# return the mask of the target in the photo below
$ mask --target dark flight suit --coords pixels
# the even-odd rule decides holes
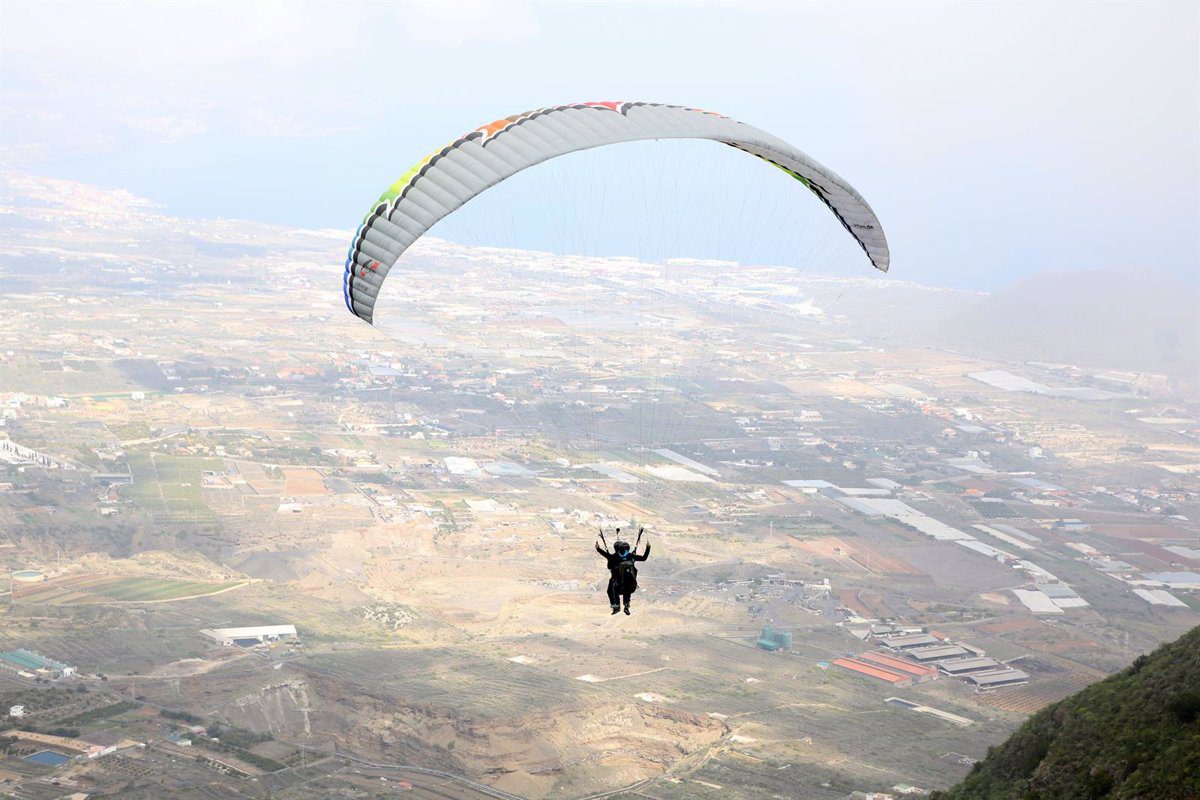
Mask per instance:
[[[636,562],[644,561],[649,557],[651,544],[647,543],[644,554],[638,555],[633,551],[629,551],[624,558],[615,553],[610,553],[600,548],[599,544],[595,546],[598,553],[606,559],[610,574],[607,592],[611,607],[614,611],[620,608],[620,600],[624,602],[624,606],[628,609],[631,595],[636,589],[636,566],[634,570],[634,580],[632,586],[625,587],[628,591],[621,592],[621,582],[617,572],[618,568],[622,563],[627,561]]]

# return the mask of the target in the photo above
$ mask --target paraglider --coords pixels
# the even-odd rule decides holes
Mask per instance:
[[[887,272],[891,256],[880,222],[869,205],[849,183],[790,144],[776,136],[723,115],[690,107],[640,102],[586,102],[539,109],[507,117],[472,130],[417,163],[387,188],[373,205],[354,235],[345,264],[343,283],[344,300],[351,313],[374,325],[377,298],[391,268],[410,246],[443,219],[486,190],[531,167],[559,156],[613,144],[654,140],[708,140],[737,149],[773,165],[815,195],[849,233],[876,269]],[[635,545],[617,540],[611,553],[603,533],[595,549],[605,559],[610,575],[606,592],[612,613],[630,614],[630,598],[637,589],[637,563],[649,558],[650,545],[639,555],[641,529]]]
[[[611,614],[615,615],[623,607],[625,615],[630,615],[630,604],[631,596],[637,589],[637,563],[648,559],[651,547],[648,542],[643,554],[639,555],[636,551],[644,530],[639,528],[637,540],[631,550],[629,543],[619,539],[613,544],[613,552],[608,552],[603,530],[600,531],[600,539],[606,545],[602,549],[599,543],[594,544],[596,551],[606,559],[610,577],[607,588],[607,594],[611,609]],[[616,535],[620,536],[620,529],[616,528]]]
[[[407,248],[435,224],[483,191],[534,165],[565,154],[616,143],[663,139],[705,139],[729,145],[774,165],[814,193],[863,249],[872,264],[881,271],[888,270],[890,254],[879,220],[861,195],[844,180],[788,143],[764,131],[720,114],[687,107],[639,102],[587,102],[539,109],[501,119],[473,130],[422,160],[387,188],[372,207],[355,234],[344,266],[344,301],[351,312],[371,324],[379,291],[391,267]]]

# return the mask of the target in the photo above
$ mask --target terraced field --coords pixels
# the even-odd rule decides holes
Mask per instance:
[[[404,650],[363,651],[319,654],[303,662],[305,670],[331,676],[348,685],[359,687],[366,693],[395,702],[447,708],[481,718],[509,718],[584,705],[605,694],[600,688],[551,673],[502,661],[498,662],[458,649],[408,649]]]
[[[211,595],[241,587],[249,582],[244,580],[219,582],[186,580],[149,576],[119,576],[99,574],[87,574],[63,577],[25,588],[16,588],[14,598],[18,603],[63,606],[114,603],[139,603],[162,602]]]
[[[179,625],[147,631],[140,617],[118,614],[98,614],[96,628],[69,629],[42,627],[35,630],[25,630],[16,635],[0,635],[0,649],[9,650],[24,646],[46,656],[76,666],[83,673],[123,674],[143,671],[147,664],[164,664],[180,658],[201,657],[209,644],[197,634],[198,626]],[[92,607],[81,607],[74,613],[84,613]]]

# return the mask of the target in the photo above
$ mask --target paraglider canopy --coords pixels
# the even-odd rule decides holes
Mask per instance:
[[[514,115],[477,128],[423,159],[391,185],[374,204],[355,234],[345,265],[344,298],[350,311],[371,324],[381,285],[396,260],[433,225],[482,192],[525,169],[555,157],[603,145],[654,139],[707,139],[734,147],[772,164],[808,188],[831,211],[860,246],[875,267],[887,272],[890,257],[887,242],[877,217],[861,195],[843,179],[786,142],[770,134],[720,114],[687,107],[650,103],[605,101],[556,106]]]

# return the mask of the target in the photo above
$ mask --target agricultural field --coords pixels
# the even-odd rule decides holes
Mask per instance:
[[[97,574],[87,574],[58,578],[26,588],[14,588],[14,600],[21,604],[31,604],[65,606],[111,603],[151,603],[207,596],[224,592],[246,585],[249,581],[241,580],[216,582],[187,580],[150,576],[120,576]]]
[[[126,393],[142,387],[128,377],[114,364],[89,361],[53,359],[43,360],[24,358],[0,363],[0,385],[11,386],[22,386],[27,392],[51,395],[55,394],[69,398],[91,397],[98,393]]]
[[[69,720],[72,726],[81,721],[82,715],[89,715],[89,719],[100,717],[99,710],[107,708],[113,704],[112,699],[104,695],[73,690],[55,686],[48,689],[18,688],[6,683],[0,693],[0,706],[7,709],[15,705],[24,705],[23,723],[44,727],[65,724]]]
[[[170,663],[179,659],[203,657],[209,645],[198,633],[200,625],[186,625],[184,619],[168,613],[160,622],[158,611],[151,619],[140,613],[124,612],[130,608],[169,608],[169,606],[125,607],[76,606],[61,612],[72,615],[61,621],[22,617],[20,626],[15,625],[0,633],[0,649],[8,650],[24,647],[43,655],[77,667],[82,674],[140,674],[149,665]],[[38,607],[34,613],[42,614],[52,612],[49,607]],[[88,622],[92,623],[86,630],[79,626]],[[25,608],[18,605],[18,611],[25,612]]]
[[[921,572],[903,559],[891,555],[869,543],[830,536],[825,536],[807,540],[791,537],[793,544],[803,552],[810,553],[849,571],[864,569],[875,574],[909,576],[921,576]]]
[[[285,479],[284,494],[288,496],[309,496],[330,494],[325,486],[322,474],[318,470],[307,468],[288,468],[283,470]]]
[[[201,489],[203,484],[202,475],[204,471],[220,471],[224,466],[219,459],[199,458],[151,453],[129,453],[128,460],[134,483],[126,490],[132,499],[161,523],[191,523],[212,521],[214,516],[202,499]]]
[[[982,694],[976,699],[979,703],[999,709],[1026,714],[1032,714],[1051,704],[1082,690],[1096,681],[1094,676],[1072,672],[1063,677],[1040,682],[1036,684],[1006,688],[989,693]]]
[[[554,710],[580,701],[580,696],[594,696],[597,690],[587,684],[540,670],[533,670],[503,661],[498,662],[461,650],[437,649],[412,649],[400,651],[366,651],[320,654],[305,661],[304,670],[332,676],[349,685],[370,689],[371,694],[396,702],[448,707],[480,717],[504,719]]]

